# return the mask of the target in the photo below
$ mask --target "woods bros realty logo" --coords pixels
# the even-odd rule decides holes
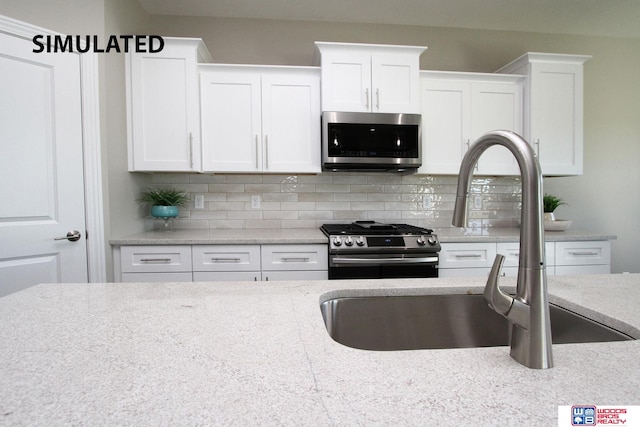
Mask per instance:
[[[153,35],[112,35],[108,37],[105,44],[100,43],[98,35],[35,35],[32,40],[35,46],[32,51],[35,53],[85,53],[89,52],[98,53],[107,53],[111,52],[120,53],[132,52],[141,53],[157,53],[163,50],[164,46],[164,40],[161,36]]]
[[[571,406],[559,406],[558,421],[559,426],[592,426],[609,425],[632,426],[640,426],[640,406],[607,406],[585,405],[575,405]]]

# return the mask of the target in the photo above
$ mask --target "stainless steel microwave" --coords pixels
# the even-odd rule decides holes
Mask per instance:
[[[322,154],[323,170],[330,171],[359,171],[398,172],[411,173],[421,166],[421,114],[367,113],[344,112],[322,112]]]

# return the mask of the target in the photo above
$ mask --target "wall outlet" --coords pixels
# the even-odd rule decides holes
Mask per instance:
[[[204,195],[196,195],[194,205],[195,203],[195,209],[204,209]]]
[[[423,196],[423,207],[424,209],[428,209],[432,207],[432,198],[430,195],[427,195]]]
[[[251,208],[254,209],[259,209],[261,204],[261,200],[259,195],[252,195],[251,198]]]
[[[474,198],[474,208],[477,209],[482,209],[482,198],[480,195],[476,195]]]

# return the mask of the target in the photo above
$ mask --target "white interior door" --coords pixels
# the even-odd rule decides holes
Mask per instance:
[[[0,33],[0,134],[0,296],[43,282],[88,282],[85,225],[80,77],[80,61],[78,55],[66,53],[32,53],[33,42],[29,39]],[[75,230],[79,231],[82,237],[76,241],[66,240],[65,235]]]

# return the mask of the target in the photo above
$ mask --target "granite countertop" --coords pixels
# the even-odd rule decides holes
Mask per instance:
[[[510,359],[508,347],[384,352],[356,350],[334,342],[326,333],[318,303],[339,295],[374,294],[411,294],[481,292],[484,279],[430,279],[275,282],[120,284],[43,284],[0,298],[0,425],[348,425],[520,425],[543,426],[557,425],[558,405],[586,404],[631,405],[640,402],[640,341],[553,345],[555,368],[531,370]],[[549,277],[550,301],[597,318],[640,338],[640,274],[621,275]],[[514,279],[504,278],[503,285],[513,287]]]
[[[111,239],[110,244],[114,246],[127,245],[203,244],[327,244],[327,238],[318,228],[311,229],[193,229],[166,231],[149,231]],[[455,228],[441,228],[434,230],[442,243],[465,242],[511,242],[519,240],[520,228]],[[608,240],[616,239],[616,235],[580,230],[569,230],[561,232],[545,232],[545,239],[549,241]]]

